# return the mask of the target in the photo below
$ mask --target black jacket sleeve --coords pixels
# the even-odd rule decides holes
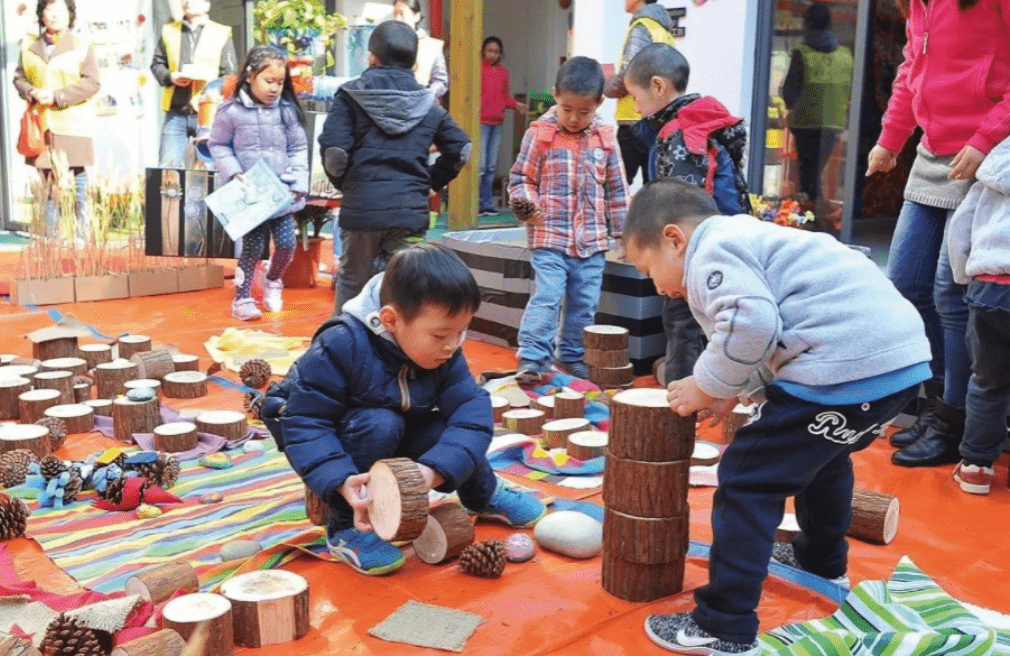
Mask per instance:
[[[328,177],[338,190],[342,190],[344,178],[346,174],[349,161],[349,154],[354,142],[355,117],[351,102],[346,93],[339,91],[335,94],[333,105],[326,119],[318,140],[325,170]]]
[[[170,77],[171,71],[168,64],[167,54],[164,41],[159,34],[156,47],[153,55],[150,69],[155,78],[161,86],[166,87],[173,85]]]
[[[461,169],[471,158],[472,144],[468,135],[461,129],[444,109],[437,106],[436,110],[444,114],[434,137],[434,143],[441,154],[428,169],[431,188],[436,191],[440,190],[456,177]]]
[[[782,91],[782,97],[788,109],[792,109],[798,101],[803,89],[804,83],[803,57],[799,50],[794,50],[791,55],[790,64],[787,74],[783,82]]]

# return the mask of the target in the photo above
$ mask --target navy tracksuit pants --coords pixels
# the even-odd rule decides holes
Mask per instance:
[[[737,642],[753,642],[759,625],[756,611],[770,560],[775,532],[783,517],[786,498],[794,495],[797,519],[802,532],[793,540],[795,555],[805,570],[826,578],[839,578],[847,572],[847,544],[844,536],[852,520],[851,506],[854,480],[850,453],[867,447],[915,394],[916,387],[867,403],[839,406],[821,405],[795,398],[773,384],[766,389],[767,401],[758,407],[749,424],[739,429],[724,453],[718,468],[719,483],[712,511],[713,538],[709,567],[709,583],[696,590],[694,620],[704,630],[722,639]]]

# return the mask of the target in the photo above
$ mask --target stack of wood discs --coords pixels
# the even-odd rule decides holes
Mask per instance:
[[[629,332],[626,328],[610,325],[591,325],[584,328],[585,362],[590,370],[590,380],[604,389],[631,388],[634,376],[633,366],[629,358]]]
[[[664,389],[634,389],[618,393],[612,400],[603,491],[604,513],[602,567],[602,587],[619,598],[631,601],[648,601],[671,595],[682,590],[688,542],[689,514],[687,499],[690,460],[694,446],[695,416],[681,417],[670,411]]]

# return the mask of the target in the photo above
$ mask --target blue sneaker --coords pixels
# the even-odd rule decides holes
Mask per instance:
[[[400,549],[382,540],[373,532],[364,533],[353,527],[340,530],[331,536],[327,531],[327,546],[330,554],[335,558],[346,563],[358,571],[370,575],[381,575],[389,573],[403,566],[405,559]]]
[[[576,378],[588,381],[590,373],[590,368],[582,361],[569,361],[571,362],[558,361],[557,366],[565,372]]]
[[[521,360],[517,368],[515,379],[517,384],[521,385],[539,385],[543,379],[543,368],[541,364],[530,360]]]
[[[477,514],[481,518],[498,520],[514,527],[533,527],[547,512],[547,508],[541,501],[531,494],[517,491],[505,486],[503,482],[499,480],[496,490],[486,508]]]

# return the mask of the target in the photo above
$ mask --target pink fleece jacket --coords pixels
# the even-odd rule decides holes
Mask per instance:
[[[490,65],[482,59],[481,115],[481,123],[487,125],[500,125],[504,120],[504,113],[506,108],[515,108],[518,102],[511,96],[510,89],[509,71],[502,65]]]
[[[898,69],[878,144],[897,153],[917,126],[921,126],[925,133],[923,144],[931,153],[942,156],[956,154],[968,143],[985,154],[1010,134],[1010,0],[981,0],[967,11],[959,11],[956,0],[931,0],[927,5],[921,0],[910,0],[910,15],[906,25],[908,42],[903,51],[904,61]]]

